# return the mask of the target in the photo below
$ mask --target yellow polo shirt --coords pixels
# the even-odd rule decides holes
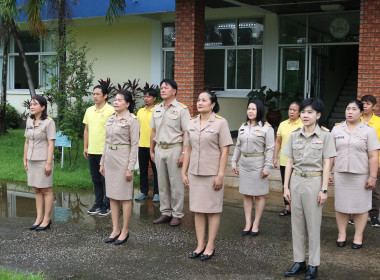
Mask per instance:
[[[283,154],[283,150],[287,143],[290,136],[293,131],[299,128],[300,128],[304,127],[300,118],[298,120],[293,123],[290,122],[290,119],[284,121],[280,123],[280,124],[277,131],[277,136],[281,136],[282,138],[280,153],[279,164],[281,166],[286,166],[287,161],[288,157],[287,156]]]
[[[373,114],[371,118],[368,123],[369,126],[374,127],[380,142],[380,117],[379,117],[374,114]],[[365,121],[362,115],[361,118],[361,119],[364,123]],[[379,163],[380,161],[380,153],[379,155]]]
[[[95,105],[88,108],[86,111],[83,121],[83,123],[88,125],[88,153],[93,154],[102,155],[105,142],[106,128],[106,123],[108,119],[115,111],[113,107],[107,103],[101,110],[97,110]]]
[[[150,126],[150,123],[152,116],[154,106],[149,110],[146,109],[146,107],[142,107],[144,108],[139,109],[137,114],[137,118],[139,122],[140,126],[140,132],[139,147],[150,147],[150,137],[152,129]]]

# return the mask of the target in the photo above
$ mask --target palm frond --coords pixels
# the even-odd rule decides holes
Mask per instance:
[[[12,19],[16,20],[14,21],[18,21],[20,20],[20,16],[19,11],[16,6],[16,1],[14,0],[2,0],[0,3],[0,16],[3,22],[4,20],[9,21]]]
[[[106,21],[109,25],[110,24],[115,20],[117,20],[117,18],[125,13],[126,5],[125,0],[109,0],[109,6],[106,15]]]
[[[30,32],[32,33],[34,37],[38,37],[39,36],[43,37],[48,34],[47,33],[44,23],[42,22],[41,15],[41,10],[43,6],[45,1],[43,0],[28,0],[27,2],[26,11],[26,15],[29,28]]]

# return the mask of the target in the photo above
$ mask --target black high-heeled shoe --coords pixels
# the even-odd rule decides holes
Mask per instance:
[[[105,243],[111,243],[115,242],[118,238],[120,236],[121,232],[119,234],[114,237],[113,238],[109,237],[104,240]]]
[[[50,221],[52,220],[50,220],[48,225],[44,227],[39,226],[34,230],[39,231],[50,229],[50,226],[52,222]]]
[[[352,249],[359,249],[363,247],[363,244],[359,244],[353,243],[352,245]]]
[[[129,231],[125,239],[121,240],[117,239],[114,243],[114,245],[120,245],[127,242],[127,241],[129,237]]]
[[[197,253],[194,251],[189,253],[188,257],[192,259],[192,258],[196,258],[202,255],[206,248],[204,248],[201,252]]]
[[[346,246],[346,241],[336,241],[336,243],[338,247],[342,247]]]
[[[39,227],[41,223],[39,224],[30,226],[29,229],[30,230],[34,230]]]
[[[250,229],[245,231],[245,230],[242,231],[242,235],[245,236],[249,234],[253,225],[253,222],[250,228]]]
[[[214,249],[211,255],[202,254],[200,258],[202,260],[200,261],[205,261],[211,259],[213,256],[214,258],[215,250],[216,249]]]

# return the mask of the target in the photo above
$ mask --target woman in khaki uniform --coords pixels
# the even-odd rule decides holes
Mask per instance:
[[[134,101],[130,92],[125,90],[119,90],[114,101],[114,108],[116,113],[110,116],[106,124],[106,136],[103,154],[100,163],[100,173],[104,176],[107,187],[106,194],[110,199],[110,203],[113,227],[112,234],[104,241],[107,243],[113,243],[119,245],[127,241],[129,234],[129,222],[132,210],[133,182],[133,176],[134,168],[137,158],[139,135],[139,123],[135,115],[132,114],[134,107]],[[119,225],[120,201],[122,202],[123,216],[123,226],[121,230]]]
[[[336,243],[338,247],[344,247],[346,244],[346,229],[351,214],[353,214],[355,229],[355,234],[352,246],[353,250],[362,248],[363,234],[368,218],[368,211],[372,209],[372,192],[375,188],[377,177],[379,141],[375,129],[362,122],[360,118],[363,111],[363,104],[357,100],[352,100],[348,105],[345,112],[346,116],[346,121],[336,125],[332,131],[337,152],[337,158],[332,160],[332,164],[336,163],[334,168],[335,190],[335,199],[336,219],[339,232]],[[332,181],[332,174],[329,179]]]
[[[219,110],[219,106],[215,93],[208,92],[204,92],[199,95],[197,103],[197,110],[201,114],[190,120],[187,130],[188,137],[185,138],[185,151],[182,172],[183,183],[189,190],[189,197],[190,211],[195,212],[195,226],[198,244],[196,249],[189,254],[189,258],[196,258],[200,256],[202,261],[207,260],[213,257],[215,252],[215,241],[218,231],[220,223],[220,214],[223,208],[224,178],[224,174],[228,159],[229,146],[233,144],[228,125],[226,120],[216,114]],[[206,247],[205,237],[206,231],[207,219],[208,217],[208,241]]]
[[[55,124],[53,120],[47,116],[47,102],[44,97],[35,95],[32,99],[30,105],[31,116],[27,119],[25,135],[26,139],[24,147],[24,168],[28,175],[28,185],[34,187],[36,198],[36,203],[37,217],[34,223],[29,230],[45,230],[50,228],[51,222],[51,213],[54,199],[52,190],[54,161],[53,162],[54,145],[56,134]]]
[[[265,206],[265,196],[269,191],[268,177],[273,164],[274,138],[274,130],[268,123],[264,123],[264,104],[259,100],[249,100],[247,108],[247,120],[239,129],[237,142],[231,164],[233,172],[239,176],[239,192],[244,195],[245,227],[241,234],[248,235],[249,233],[253,236],[257,236],[259,231],[259,225]],[[253,200],[255,200],[255,219],[252,224],[252,218]],[[240,159],[240,165],[238,171],[236,165]]]

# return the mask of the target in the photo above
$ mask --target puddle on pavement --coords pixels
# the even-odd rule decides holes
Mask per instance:
[[[94,216],[88,215],[87,212],[92,206],[94,202],[94,195],[93,190],[78,190],[70,188],[65,188],[53,187],[54,197],[54,202],[52,214],[52,220],[58,222],[81,221],[93,223],[94,219]],[[19,183],[0,181],[0,217],[3,218],[29,217],[36,218],[35,195],[33,188]],[[148,199],[137,203],[133,203],[133,213],[141,216],[142,218],[150,216],[156,217],[160,215],[159,206],[160,206],[159,202],[152,203],[152,196]],[[135,195],[139,193],[138,187],[134,187],[134,193]]]

